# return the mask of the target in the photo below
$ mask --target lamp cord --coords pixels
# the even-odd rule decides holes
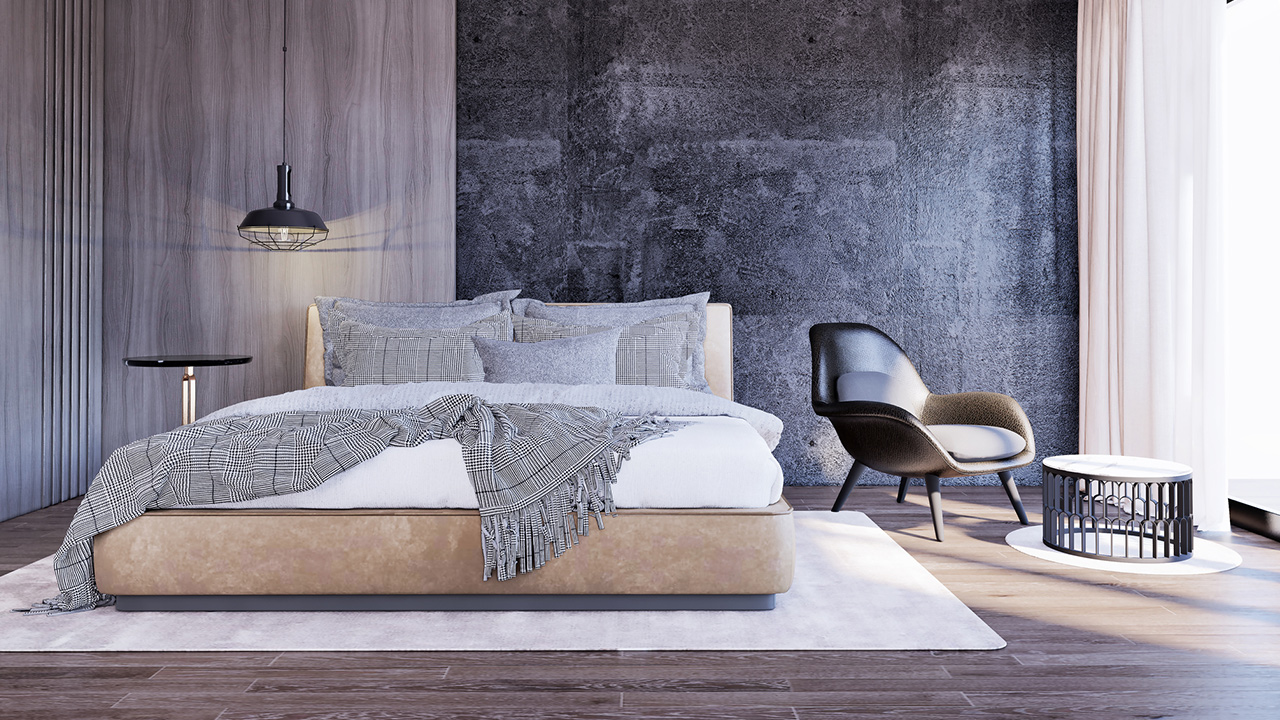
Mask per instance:
[[[288,0],[284,0],[282,50],[282,164],[287,164],[287,54],[288,50],[287,46],[288,12]]]

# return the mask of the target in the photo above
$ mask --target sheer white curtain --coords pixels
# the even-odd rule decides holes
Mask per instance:
[[[1079,3],[1077,121],[1080,264],[1080,451],[1145,456],[1179,461],[1192,466],[1196,524],[1204,531],[1227,531],[1225,427],[1225,273],[1222,224],[1221,75],[1224,3],[1219,0],[1083,0]]]

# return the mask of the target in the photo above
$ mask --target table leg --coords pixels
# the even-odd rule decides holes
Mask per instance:
[[[191,424],[196,418],[196,382],[194,374],[194,367],[189,366],[185,368],[184,375],[182,379],[182,425]]]

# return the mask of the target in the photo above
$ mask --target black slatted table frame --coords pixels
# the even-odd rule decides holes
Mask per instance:
[[[1191,557],[1194,542],[1191,472],[1165,477],[1119,477],[1093,473],[1069,472],[1052,467],[1053,457],[1043,462],[1043,541],[1046,546],[1073,555],[1125,562],[1145,563],[1174,562]],[[1101,551],[1105,539],[1110,548],[1124,547],[1123,555]],[[1093,538],[1093,551],[1086,550],[1086,539]],[[1136,549],[1127,538],[1137,537]]]

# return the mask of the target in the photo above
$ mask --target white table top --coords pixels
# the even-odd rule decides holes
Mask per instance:
[[[1192,476],[1192,468],[1180,463],[1149,458],[1111,455],[1065,455],[1046,458],[1042,461],[1044,466],[1062,473],[1079,477],[1104,477],[1125,480],[1177,480]]]

